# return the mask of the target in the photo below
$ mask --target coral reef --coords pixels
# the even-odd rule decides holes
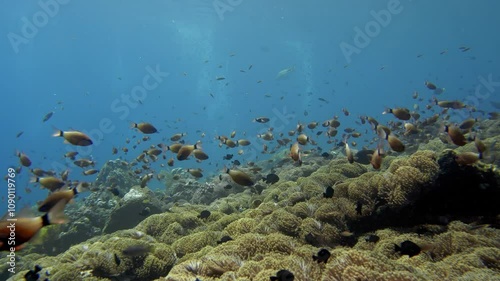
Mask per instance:
[[[168,189],[174,199],[167,207],[148,189],[133,188],[110,203],[100,200],[99,209],[111,203],[110,219],[106,226],[99,221],[96,229],[92,228],[92,214],[83,212],[70,228],[76,233],[84,232],[86,240],[53,257],[28,254],[36,249],[49,250],[43,243],[33,243],[20,265],[21,271],[10,279],[18,280],[37,263],[50,272],[50,280],[184,280],[188,281],[267,280],[283,268],[294,273],[296,280],[457,280],[500,279],[500,232],[497,228],[500,205],[495,202],[500,196],[500,173],[489,164],[480,163],[469,166],[459,166],[454,159],[455,151],[447,150],[439,154],[432,150],[419,150],[411,155],[386,156],[381,171],[373,171],[369,166],[357,163],[351,164],[343,158],[327,161],[323,157],[307,156],[302,167],[294,166],[289,159],[281,161],[273,158],[273,163],[283,165],[274,171],[281,178],[277,183],[267,185],[261,181],[263,188],[223,189],[227,183],[224,177],[204,183],[185,178],[181,171],[177,180],[170,180]],[[394,246],[408,240],[419,246],[422,251],[411,257],[396,251]],[[329,250],[331,255],[327,263],[317,263],[311,258],[322,248]],[[40,235],[43,242],[61,230],[64,237],[69,230],[49,228]],[[148,252],[129,256],[124,250],[131,246],[146,247]],[[440,151],[442,142],[435,139],[426,145]],[[333,197],[325,198],[323,194],[328,186],[334,189]],[[364,239],[369,233],[380,238],[375,242]],[[146,217],[138,214],[147,206],[150,212]],[[202,211],[210,211],[209,216],[199,216]],[[97,206],[96,197],[88,203]],[[104,228],[107,234],[96,236]],[[257,182],[263,175],[255,175]],[[473,149],[468,145],[460,149]],[[132,229],[117,230],[121,227]]]

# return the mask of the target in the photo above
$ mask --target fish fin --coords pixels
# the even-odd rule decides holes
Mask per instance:
[[[53,207],[51,209],[47,214],[48,225],[49,224],[63,224],[69,221],[67,217],[66,217],[64,213],[64,209],[66,205],[66,203],[65,199],[62,199]]]
[[[137,128],[137,123],[133,122],[132,122],[130,126],[130,128]]]
[[[319,260],[318,259],[318,257],[314,255],[312,255],[312,257],[313,261]]]
[[[33,176],[31,176],[30,179],[31,180],[28,182],[33,183],[39,182],[39,177]]]
[[[53,127],[54,133],[51,135],[54,137],[59,137],[64,135],[62,134],[64,134],[62,130],[60,130],[55,127]]]
[[[65,139],[63,142],[65,144],[70,144],[70,142],[69,141]]]

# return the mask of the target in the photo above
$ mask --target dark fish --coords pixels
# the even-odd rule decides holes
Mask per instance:
[[[326,198],[332,198],[334,194],[334,189],[330,186],[328,186],[323,194],[323,197]]]
[[[376,243],[377,242],[380,240],[380,237],[374,234],[370,234],[366,236],[365,237],[365,241],[368,242]]]
[[[119,196],[120,192],[118,188],[114,187],[108,187],[107,190],[111,192],[113,195],[118,196]]]
[[[16,134],[16,138],[19,138],[24,132],[25,131],[21,131]]]
[[[229,190],[227,189],[232,189],[232,185],[228,184],[224,186],[224,189]]]
[[[42,269],[42,267],[38,265],[35,265],[34,270],[32,269],[27,272],[24,276],[26,281],[37,281],[40,276],[39,277],[38,271],[39,273]]]
[[[332,154],[331,156],[328,152],[323,152],[321,155],[324,159],[328,159],[332,158]]]
[[[331,255],[329,251],[326,249],[320,249],[316,257],[315,255],[312,256],[313,260],[318,262],[319,263],[324,262],[326,264]]]
[[[136,256],[142,256],[148,254],[151,250],[151,248],[149,246],[145,245],[132,245],[123,250],[122,252],[124,255],[133,257]]]
[[[395,251],[401,253],[401,255],[407,255],[410,257],[417,255],[420,253],[421,249],[418,245],[413,242],[406,240],[399,245],[395,244]]]
[[[265,182],[268,184],[273,184],[279,181],[280,177],[273,173],[266,175]]]
[[[114,260],[118,267],[121,263],[121,261],[117,254],[115,252],[114,256]]]
[[[233,154],[225,154],[227,155],[223,156],[223,159],[226,160],[231,160],[233,156]]]
[[[317,99],[328,104],[329,102],[325,99],[320,97],[320,98]]]
[[[199,216],[198,214],[198,218],[204,219],[208,218],[211,214],[211,212],[207,210],[203,210],[203,212],[202,210]]]
[[[221,244],[226,242],[234,240],[229,236],[227,235],[225,236],[223,236],[218,242],[217,240],[217,244]]]
[[[356,209],[355,209],[358,215],[362,215],[362,208],[363,204],[359,201],[357,201],[356,205]]]
[[[294,281],[294,277],[293,273],[287,270],[281,270],[276,273],[276,276],[271,276],[270,279],[272,281]]]
[[[49,120],[52,116],[54,112],[52,111],[48,113],[43,117],[42,122],[45,122]]]
[[[259,118],[256,118],[252,121],[256,122],[261,123],[266,123],[270,121],[270,119],[266,117],[257,117]]]
[[[234,160],[233,163],[233,165],[237,166],[241,165],[240,161],[238,160]]]

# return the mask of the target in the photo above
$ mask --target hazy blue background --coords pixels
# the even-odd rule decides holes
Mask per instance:
[[[369,11],[386,9],[388,1],[335,1],[245,0],[219,17],[211,1],[72,1],[59,7],[58,13],[47,22],[27,44],[21,44],[17,55],[8,39],[9,32],[21,35],[24,16],[32,22],[33,15],[42,9],[36,1],[2,1],[0,20],[1,92],[3,105],[0,115],[4,125],[0,149],[1,169],[20,165],[14,154],[17,149],[26,152],[33,161],[32,167],[47,169],[65,166],[63,154],[74,147],[63,144],[62,138],[52,138],[53,127],[66,130],[71,128],[88,131],[99,128],[100,119],[109,118],[115,127],[112,133],[106,134],[89,152],[100,168],[106,161],[124,154],[111,155],[111,147],[125,147],[125,139],[141,135],[129,128],[130,122],[151,122],[161,131],[150,141],[129,152],[123,159],[132,160],[142,150],[177,132],[188,132],[185,140],[192,143],[200,138],[211,159],[201,165],[192,160],[176,163],[176,167],[201,167],[215,172],[229,161],[222,161],[222,155],[229,153],[236,154],[237,150],[220,149],[213,139],[216,134],[228,134],[235,129],[241,138],[243,131],[261,149],[261,142],[255,142],[255,134],[267,126],[250,122],[253,118],[262,115],[277,119],[272,109],[293,113],[294,119],[283,127],[281,121],[274,124],[284,132],[293,129],[297,122],[323,121],[335,115],[341,116],[342,128],[353,126],[359,115],[366,114],[382,118],[380,114],[386,106],[413,106],[411,95],[415,89],[427,100],[432,95],[424,86],[424,80],[430,80],[447,89],[440,99],[462,99],[470,95],[479,83],[478,76],[493,75],[495,82],[500,80],[499,57],[500,41],[498,37],[500,1],[401,1],[402,13],[392,16],[391,22],[348,64],[339,47],[341,42],[352,44],[356,26],[362,29],[373,18]],[[147,66],[157,66],[170,75],[123,119],[111,107],[112,102],[142,83]],[[20,203],[43,198],[46,192],[23,195],[29,178],[28,169],[23,169],[17,191],[23,198]],[[295,65],[295,71],[285,79],[275,80],[278,71]],[[80,168],[72,166],[71,179],[83,179]],[[48,111],[55,111],[54,117],[43,124],[41,119]],[[340,110],[345,107],[350,110],[351,116],[345,118]],[[325,151],[331,148],[322,136],[321,145]],[[489,101],[482,101],[480,107],[490,111]],[[469,52],[460,52],[459,46],[472,47]],[[247,156],[234,158],[240,160],[256,160]],[[226,80],[216,82],[215,77],[224,75]],[[329,105],[319,101],[319,96],[329,100]],[[202,140],[196,130],[207,132]],[[15,137],[20,130],[25,132],[19,139]]]

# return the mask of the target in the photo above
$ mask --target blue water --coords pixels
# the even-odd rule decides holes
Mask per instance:
[[[2,169],[20,166],[14,151],[24,151],[33,161],[32,167],[62,171],[68,166],[71,170],[70,178],[92,181],[96,176],[83,177],[80,169],[64,159],[62,154],[76,148],[50,136],[55,129],[90,131],[95,145],[80,150],[80,155],[94,159],[99,169],[107,160],[119,158],[130,161],[151,144],[166,143],[171,134],[186,132],[185,142],[193,143],[199,140],[211,158],[202,164],[191,160],[176,163],[175,167],[202,167],[206,174],[216,173],[231,162],[221,160],[229,152],[242,162],[270,157],[260,153],[263,142],[254,136],[270,125],[250,122],[257,116],[271,117],[275,135],[293,129],[298,122],[324,121],[338,114],[343,127],[355,127],[359,115],[372,115],[385,122],[391,117],[379,115],[386,107],[405,106],[411,108],[415,102],[410,95],[416,90],[426,101],[419,103],[422,109],[433,94],[423,86],[427,79],[447,89],[439,98],[466,100],[481,83],[480,77],[491,75],[493,81],[500,81],[498,64],[500,44],[496,31],[500,25],[498,1],[401,1],[385,27],[380,24],[370,42],[348,58],[341,51],[342,42],[354,46],[355,26],[363,30],[375,20],[371,12],[387,11],[389,1],[337,1],[319,0],[314,2],[249,0],[231,1],[167,1],[64,1],[44,23],[42,3],[58,3],[53,1],[2,1],[0,32],[1,75],[0,86],[3,107],[0,116],[4,123],[0,152]],[[28,184],[30,173],[25,167],[17,177],[17,195],[22,197],[17,205],[32,204],[47,195],[33,184]],[[233,130],[251,140],[252,146],[244,148],[245,154],[237,157],[237,149],[219,148],[214,136],[230,134]],[[167,73],[158,80],[149,80],[154,84],[139,100],[127,105],[121,99],[122,95],[130,95],[149,73],[148,68]],[[151,122],[161,131],[135,150],[124,142],[128,137],[134,142],[143,135],[129,127],[131,122]],[[491,112],[490,102],[498,93],[493,91],[490,96],[478,100],[477,108]],[[275,79],[278,71],[294,66],[296,70],[283,79]],[[112,146],[119,148],[129,147],[129,154],[111,155]],[[38,22],[37,30],[22,34],[28,22]],[[324,137],[315,137],[325,152],[331,148]],[[55,112],[50,120],[43,124],[42,117],[51,110]],[[217,10],[213,4],[225,3],[229,10]],[[341,108],[347,108],[351,114],[348,118],[342,114]],[[161,160],[152,166],[155,171],[161,170]],[[467,52],[459,51],[460,46],[471,47]],[[26,194],[25,187],[33,188],[33,193]],[[216,76],[225,76],[226,80],[216,81]],[[16,139],[19,130],[25,133]],[[109,124],[103,128],[101,122]]]

